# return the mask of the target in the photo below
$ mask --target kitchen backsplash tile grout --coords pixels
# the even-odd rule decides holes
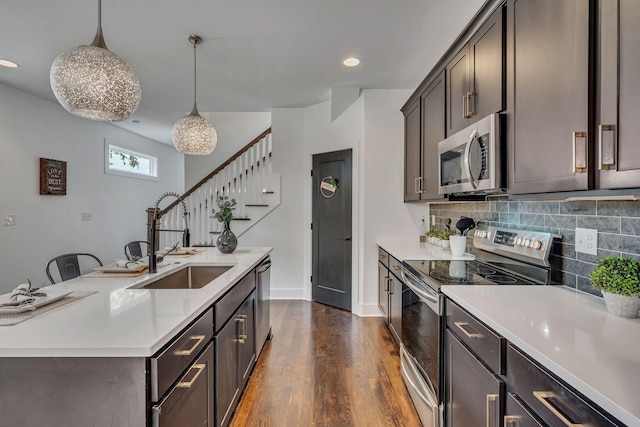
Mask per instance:
[[[552,268],[552,282],[600,296],[600,292],[591,286],[588,276],[598,260],[607,256],[621,256],[632,257],[640,260],[640,201],[511,201],[505,196],[490,196],[488,201],[480,202],[467,202],[435,203],[430,205],[431,214],[436,217],[436,228],[444,228],[445,219],[450,218],[454,224],[462,216],[470,217],[477,221],[483,221],[491,225],[527,230],[549,232],[561,235],[563,239],[554,242],[551,252],[550,261]],[[598,252],[596,256],[575,252],[575,227],[598,229]]]

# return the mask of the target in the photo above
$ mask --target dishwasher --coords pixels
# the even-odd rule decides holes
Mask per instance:
[[[270,320],[270,272],[271,262],[270,257],[266,257],[256,268],[257,283],[256,316],[256,359],[258,358],[267,339],[272,339]]]

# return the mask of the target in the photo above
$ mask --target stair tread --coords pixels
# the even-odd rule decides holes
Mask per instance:
[[[245,204],[245,207],[269,207],[269,205],[267,204]]]

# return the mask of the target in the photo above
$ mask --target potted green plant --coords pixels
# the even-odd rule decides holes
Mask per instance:
[[[444,248],[449,248],[450,246],[449,238],[450,238],[451,233],[448,229],[444,229],[439,231],[438,236],[440,240],[440,246]]]
[[[234,233],[230,229],[230,223],[233,219],[233,212],[237,203],[235,199],[231,199],[227,196],[219,196],[215,199],[219,210],[212,209],[213,215],[210,217],[215,219],[224,224],[224,230],[219,235],[216,241],[216,246],[221,253],[230,254],[237,248],[237,239]]]
[[[640,310],[640,262],[632,258],[624,258],[613,256],[600,259],[595,267],[590,274],[590,279],[594,288],[601,290],[607,307],[608,312],[617,316],[629,318],[636,318]]]

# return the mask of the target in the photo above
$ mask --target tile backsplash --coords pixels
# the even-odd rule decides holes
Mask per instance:
[[[484,221],[491,225],[520,229],[555,233],[561,235],[563,239],[555,241],[551,251],[550,260],[552,271],[552,281],[599,296],[600,292],[592,287],[588,276],[598,259],[611,255],[629,257],[640,259],[640,201],[513,201],[504,196],[494,196],[483,202],[461,202],[430,205],[430,214],[435,216],[437,228],[442,228],[447,218],[451,219],[453,226],[461,216],[470,217],[477,221]],[[575,227],[598,229],[598,248],[596,256],[575,252]]]

